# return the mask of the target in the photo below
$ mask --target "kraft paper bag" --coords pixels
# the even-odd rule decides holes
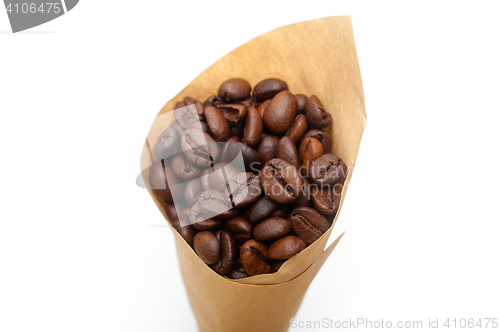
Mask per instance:
[[[201,332],[267,331],[278,332],[287,330],[303,299],[308,287],[342,236],[325,250],[326,244],[340,212],[352,174],[366,121],[364,97],[360,72],[350,16],[322,18],[281,27],[255,38],[224,56],[197,77],[162,108],[148,135],[141,157],[141,165],[144,181],[148,181],[148,168],[153,162],[151,151],[160,135],[174,119],[172,112],[176,103],[189,96],[201,101],[217,93],[218,86],[227,79],[237,77],[246,79],[253,87],[261,80],[272,77],[279,78],[287,82],[290,92],[318,96],[324,107],[332,115],[332,125],[325,129],[332,137],[332,152],[338,155],[349,168],[341,198],[341,204],[332,226],[321,238],[300,253],[286,261],[277,273],[250,277],[245,279],[231,280],[216,273],[198,258],[195,252],[171,226],[175,238],[178,261],[190,303]],[[148,190],[163,216],[168,220],[165,210],[165,203],[150,190]]]

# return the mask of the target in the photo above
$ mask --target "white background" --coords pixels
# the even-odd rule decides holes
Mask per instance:
[[[61,18],[19,34],[11,34],[6,12],[0,9],[0,138],[1,150],[0,265],[0,331],[195,331],[197,326],[188,304],[178,268],[172,234],[146,191],[135,186],[143,141],[158,110],[203,70],[225,54],[254,37],[283,25],[321,17],[346,14],[352,15],[365,93],[368,121],[352,181],[332,239],[346,230],[346,234],[311,286],[296,319],[303,320],[366,318],[373,320],[424,320],[439,318],[440,326],[446,318],[500,318],[499,217],[499,120],[500,62],[498,5],[494,2],[374,2],[237,2],[109,1],[83,1]]]

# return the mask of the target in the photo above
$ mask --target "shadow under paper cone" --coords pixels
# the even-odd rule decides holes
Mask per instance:
[[[332,115],[332,125],[325,129],[332,137],[332,152],[338,155],[349,168],[342,195],[341,204],[334,223],[340,212],[353,171],[366,120],[363,90],[350,16],[324,18],[290,25],[276,29],[253,39],[220,59],[197,77],[176,96],[165,105],[159,113],[162,119],[155,122],[148,136],[148,142],[153,148],[159,136],[173,120],[173,110],[176,103],[189,96],[201,101],[216,93],[220,84],[227,79],[237,77],[244,78],[253,86],[263,79],[274,77],[287,81],[290,92],[316,96],[322,101],[324,108]],[[290,320],[296,313],[311,282],[338,242],[340,237],[325,250],[333,226],[322,237],[302,252],[286,261],[277,273],[257,276],[238,280],[231,280],[217,274],[199,259],[194,251],[173,228],[180,268],[192,309],[202,332],[265,331],[285,331],[289,328]],[[141,158],[141,171],[151,166],[149,149],[145,145]],[[163,215],[168,221],[164,202],[149,189],[150,194]]]

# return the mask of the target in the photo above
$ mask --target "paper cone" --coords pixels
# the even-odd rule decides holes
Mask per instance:
[[[254,39],[229,53],[207,69],[162,108],[150,132],[141,156],[141,169],[147,182],[147,168],[153,163],[149,145],[153,147],[161,133],[172,122],[174,105],[188,96],[201,101],[216,93],[220,84],[227,79],[236,77],[245,78],[253,87],[261,80],[272,77],[279,78],[287,82],[290,92],[309,95],[316,94],[332,117],[332,125],[325,129],[333,139],[332,152],[338,155],[348,167],[348,174],[344,186],[338,216],[351,178],[366,120],[364,97],[358,60],[355,47],[351,18],[347,16],[324,18],[290,25],[273,30]],[[324,251],[333,226],[321,238],[303,251],[286,262],[277,273],[257,276],[238,280],[231,280],[219,275],[199,259],[195,252],[173,228],[180,268],[192,309],[202,332],[267,331],[277,332],[287,330],[300,305],[309,285],[338,242],[340,237]],[[164,207],[165,203],[152,192],[148,190],[163,216],[168,220]]]

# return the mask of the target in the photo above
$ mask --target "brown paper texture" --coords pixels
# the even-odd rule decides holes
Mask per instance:
[[[224,56],[197,77],[185,88],[162,108],[148,135],[141,157],[141,170],[146,170],[152,163],[151,154],[147,145],[154,146],[160,134],[174,120],[173,111],[175,103],[189,96],[201,101],[216,93],[220,84],[228,78],[240,77],[249,81],[252,86],[265,78],[276,77],[287,82],[290,92],[317,96],[332,116],[332,125],[325,129],[332,137],[332,152],[340,156],[348,167],[348,174],[343,190],[340,208],[334,221],[338,218],[352,174],[366,121],[364,97],[358,60],[355,47],[351,18],[347,16],[323,18],[281,27],[255,38]],[[302,252],[288,260],[277,273],[257,276],[239,280],[231,280],[217,274],[199,259],[194,251],[172,227],[180,268],[192,309],[202,332],[263,331],[286,331],[298,309],[310,283],[339,241],[341,236],[329,247],[324,250],[333,227],[326,234]],[[168,220],[163,202],[148,190],[163,216]],[[143,176],[147,182],[147,173]]]

